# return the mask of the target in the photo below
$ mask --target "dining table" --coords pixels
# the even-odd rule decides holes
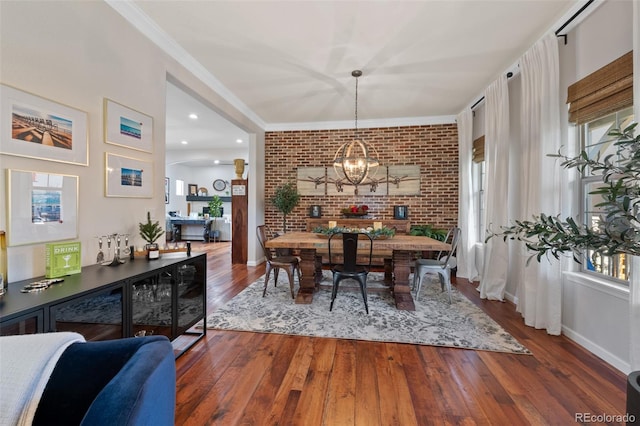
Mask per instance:
[[[390,285],[397,309],[414,311],[415,306],[411,292],[409,280],[411,269],[416,253],[423,252],[446,251],[452,247],[447,243],[424,236],[402,235],[373,240],[373,251],[391,250],[392,256],[392,279]],[[287,232],[265,242],[266,248],[277,249],[291,249],[299,252],[300,264],[302,275],[298,292],[295,299],[295,303],[302,304],[310,304],[322,278],[321,272],[321,258],[316,252],[325,252],[328,248],[329,241],[327,235],[310,232]]]

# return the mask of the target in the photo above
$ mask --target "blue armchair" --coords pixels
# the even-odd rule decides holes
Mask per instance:
[[[118,425],[174,425],[176,385],[175,360],[172,345],[165,336],[150,336],[146,337],[93,342],[74,343],[65,350],[55,367],[47,384],[35,414],[33,425],[49,425],[53,424],[105,426]]]

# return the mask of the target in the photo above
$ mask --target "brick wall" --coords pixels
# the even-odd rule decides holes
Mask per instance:
[[[355,195],[346,188],[346,195],[302,196],[300,203],[287,218],[287,231],[304,230],[310,206],[316,204],[322,206],[322,217],[340,216],[340,210],[352,204],[370,206],[370,217],[389,219],[393,218],[393,205],[407,205],[411,224],[427,224],[440,228],[447,229],[457,223],[458,207],[458,157],[457,126],[453,124],[439,125],[358,129],[364,140],[376,148],[382,165],[421,165],[421,192],[420,196]],[[353,129],[341,130],[295,131],[267,132],[265,136],[265,189],[266,199],[265,223],[275,230],[282,230],[282,216],[268,201],[277,186],[288,181],[296,182],[297,167],[329,167],[339,146],[351,138]]]

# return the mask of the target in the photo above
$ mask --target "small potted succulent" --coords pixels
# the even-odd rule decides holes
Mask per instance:
[[[139,223],[139,229],[140,235],[147,243],[145,247],[147,251],[147,258],[151,260],[159,258],[159,253],[160,255],[158,244],[154,243],[158,238],[164,234],[164,231],[160,225],[158,221],[153,222],[151,221],[150,212],[147,212],[147,223]]]

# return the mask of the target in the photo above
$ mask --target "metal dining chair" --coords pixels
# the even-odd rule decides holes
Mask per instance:
[[[265,225],[261,225],[257,227],[257,238],[263,250],[266,259],[265,284],[264,283],[263,297],[265,297],[270,276],[272,269],[274,272],[274,286],[277,286],[277,282],[280,269],[284,269],[288,276],[291,294],[292,298],[295,298],[294,291],[294,275],[297,270],[299,282],[301,279],[300,261],[298,257],[289,255],[277,255],[268,248],[266,247],[265,243],[268,239],[266,235],[267,229]]]
[[[332,310],[341,280],[349,278],[356,280],[359,284],[364,302],[366,313],[369,313],[367,297],[367,288],[366,284],[368,274],[371,268],[373,241],[372,237],[366,233],[348,233],[334,233],[329,237],[328,248],[329,260],[333,278],[332,294],[331,298],[330,311]],[[358,244],[361,235],[365,246],[365,251],[368,257],[368,264],[362,265],[357,263],[358,257]],[[341,248],[336,244],[331,242],[338,238],[342,238],[342,244]],[[337,258],[342,259],[342,263],[338,263]]]
[[[437,273],[440,281],[443,292],[445,285],[448,293],[449,303],[452,303],[451,290],[451,269],[454,267],[455,257],[454,257],[459,239],[462,231],[457,227],[453,227],[448,232],[444,242],[448,242],[451,238],[451,248],[443,258],[443,251],[440,251],[435,259],[416,259],[414,267],[413,287],[415,290],[415,301],[419,299],[420,290],[425,276],[430,273]]]

